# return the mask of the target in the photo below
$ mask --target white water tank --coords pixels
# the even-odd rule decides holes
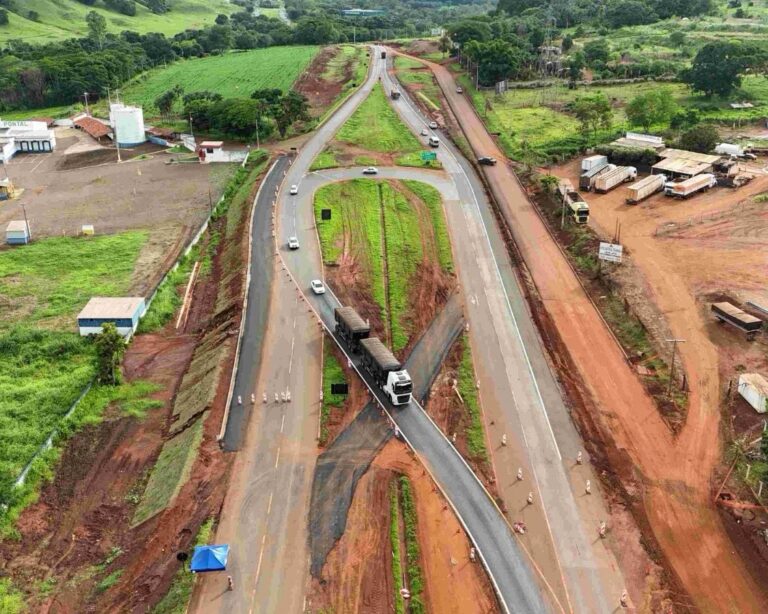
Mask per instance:
[[[112,104],[110,108],[110,123],[113,128],[116,140],[121,147],[128,147],[138,145],[147,141],[144,127],[143,110],[141,107],[128,106],[121,104]]]

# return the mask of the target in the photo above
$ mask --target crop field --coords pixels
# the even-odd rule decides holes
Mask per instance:
[[[358,179],[327,185],[317,191],[314,204],[323,257],[326,263],[337,263],[342,256],[353,259],[360,268],[364,279],[370,284],[371,294],[392,334],[392,348],[396,351],[405,348],[412,333],[408,321],[411,286],[418,266],[426,259],[437,261],[445,271],[452,267],[449,242],[439,194],[430,186],[414,181],[404,184],[366,179]],[[332,209],[331,220],[320,220],[319,210]],[[433,235],[435,241],[425,240],[425,234]],[[396,253],[397,257],[384,257]]]
[[[143,105],[150,115],[155,112],[154,101],[158,96],[175,85],[179,85],[187,92],[207,90],[219,93],[224,97],[237,97],[248,98],[254,90],[264,88],[279,88],[285,91],[289,90],[297,78],[307,67],[318,50],[318,46],[292,46],[288,47],[274,47],[244,52],[233,52],[218,56],[181,60],[165,68],[154,69],[135,78],[120,92],[127,103]]]
[[[89,6],[76,0],[23,0],[15,3],[22,11],[9,10],[9,25],[0,26],[0,44],[13,39],[20,39],[30,43],[42,43],[87,35],[86,16],[89,11],[93,10],[105,16],[109,32],[118,33],[124,30],[129,30],[141,33],[154,32],[172,35],[189,28],[197,28],[214,23],[217,13],[230,14],[239,8],[227,0],[174,0],[171,4],[172,10],[162,15],[155,14],[137,2],[135,16],[127,16],[106,9],[100,4]],[[39,18],[37,22],[20,16],[31,10],[37,11]]]

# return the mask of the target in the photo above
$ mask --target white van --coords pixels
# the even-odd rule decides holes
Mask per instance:
[[[438,137],[434,136],[430,136],[428,141],[430,146],[434,147],[438,147],[440,143],[440,141]]]

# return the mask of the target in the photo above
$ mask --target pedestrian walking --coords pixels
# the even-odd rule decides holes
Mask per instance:
[[[518,468],[517,475],[517,479],[518,481],[522,481],[523,479],[523,472],[522,468]]]
[[[585,493],[587,494],[591,494],[591,482],[588,478],[588,480],[586,480],[585,489]]]
[[[227,575],[228,590],[231,591],[234,589],[234,583],[233,579],[231,575]]]
[[[583,464],[582,463],[582,452],[580,451],[578,451],[576,459],[576,463],[579,465]]]
[[[533,493],[531,492],[530,491],[527,498],[527,502],[529,505],[533,504]]]
[[[504,434],[502,435],[501,444],[502,446],[506,446],[507,444],[507,438],[506,434]]]

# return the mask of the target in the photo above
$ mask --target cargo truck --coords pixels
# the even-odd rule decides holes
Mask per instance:
[[[728,302],[711,303],[711,309],[716,319],[721,323],[728,323],[746,333],[747,339],[751,339],[758,333],[762,326],[763,321],[743,311],[734,305]]]
[[[591,170],[595,168],[606,166],[608,164],[608,160],[607,156],[603,155],[594,155],[582,159],[581,168],[582,172],[586,172]]]
[[[598,177],[603,174],[611,171],[617,168],[614,164],[604,164],[606,165],[596,166],[582,174],[579,181],[579,188],[586,191],[590,191],[593,187]]]
[[[334,315],[336,323],[335,330],[336,334],[347,344],[353,353],[358,353],[360,349],[360,341],[370,336],[370,325],[351,307],[339,307],[334,310]]]
[[[596,180],[593,187],[595,192],[602,193],[606,193],[613,189],[622,183],[634,180],[637,176],[637,171],[635,167],[627,166],[625,167],[618,167],[611,171],[599,175]]]
[[[626,199],[626,204],[636,204],[655,193],[662,190],[666,183],[666,176],[662,174],[657,175],[651,175],[627,187],[628,195]]]
[[[666,196],[684,199],[689,197],[699,192],[708,190],[716,185],[717,181],[715,175],[708,173],[695,176],[681,182],[669,183],[666,184],[664,190]]]
[[[394,406],[406,405],[411,401],[413,386],[411,378],[407,370],[403,369],[402,365],[385,345],[377,337],[369,337],[360,340],[361,366],[372,376],[376,383],[387,395]]]
[[[584,224],[588,223],[589,217],[589,205],[577,191],[573,187],[570,181],[566,179],[561,181],[558,187],[558,191],[561,197],[564,201],[569,215],[573,218],[576,223],[580,224]]]

